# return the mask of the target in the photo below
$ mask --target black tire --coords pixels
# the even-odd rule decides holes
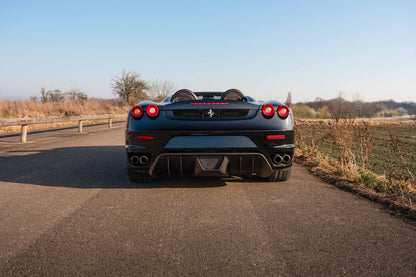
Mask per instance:
[[[289,169],[282,169],[274,171],[270,177],[268,177],[267,181],[272,182],[281,182],[285,181],[289,179],[291,175],[292,168],[287,168]]]
[[[127,168],[128,171],[128,175],[131,181],[135,183],[148,183],[152,182],[152,177],[147,173],[143,173],[137,172],[131,169],[132,168]]]

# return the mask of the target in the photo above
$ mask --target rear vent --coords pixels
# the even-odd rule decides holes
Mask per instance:
[[[184,109],[182,110],[173,110],[173,114],[175,118],[180,119],[204,119],[208,120],[223,119],[223,120],[230,119],[243,119],[248,115],[249,111],[248,109],[237,109],[233,110],[227,109],[228,110],[214,109],[204,109],[194,110]]]
[[[199,111],[195,110],[173,110],[173,113],[175,117],[183,119],[190,119],[195,118],[193,119],[201,118],[201,114]]]
[[[247,116],[249,110],[245,110],[247,109],[243,110],[225,110],[221,112],[221,118],[236,118],[243,117]]]

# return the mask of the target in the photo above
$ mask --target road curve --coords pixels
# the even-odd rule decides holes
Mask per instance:
[[[416,276],[416,229],[413,225],[391,214],[378,205],[324,183],[310,175],[304,168],[296,165],[291,179],[283,183],[266,183],[228,179],[209,179],[159,180],[151,185],[135,185],[128,180],[125,168],[123,128],[97,130],[83,135],[64,136],[47,143],[36,142],[14,151],[4,149],[0,157],[0,276],[40,275],[57,276],[67,275],[102,276],[106,275],[163,276],[170,275],[237,276],[345,276]]]

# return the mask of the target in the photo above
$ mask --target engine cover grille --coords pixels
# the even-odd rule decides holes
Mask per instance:
[[[249,113],[249,109],[196,109],[192,110],[190,109],[182,109],[184,110],[176,109],[178,110],[173,110],[173,114],[175,118],[180,119],[204,119],[208,120],[223,119],[242,119],[246,118]]]

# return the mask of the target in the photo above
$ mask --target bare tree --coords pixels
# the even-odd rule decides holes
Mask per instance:
[[[344,93],[340,92],[338,97],[337,98],[330,101],[328,107],[330,111],[332,119],[336,122],[340,121],[340,119],[344,119],[353,120],[356,118],[356,114],[351,106],[351,103],[347,101],[343,98],[343,94]]]
[[[122,101],[129,104],[132,104],[137,101],[138,102],[148,98],[146,92],[149,88],[147,84],[144,80],[141,80],[139,74],[133,72],[129,72],[123,71],[120,77],[115,77],[110,85],[112,88],[114,94],[119,96]]]
[[[40,101],[43,103],[46,103],[48,101],[47,96],[46,88],[45,87],[41,87],[40,91],[41,95]]]
[[[168,81],[164,80],[165,81],[158,80],[150,83],[149,90],[150,97],[153,101],[157,102],[161,101],[168,96],[174,92],[175,87],[173,82]]]
[[[359,93],[357,92],[353,97],[352,103],[352,107],[356,115],[360,117],[363,115],[363,101],[362,101]]]
[[[292,95],[290,91],[289,91],[286,99],[285,104],[286,105],[290,108],[292,108]]]
[[[77,99],[77,94],[82,91],[78,90],[80,89],[75,88],[71,88],[70,90],[64,93],[67,100],[68,101],[76,101]]]
[[[87,94],[83,93],[80,89],[76,88],[72,88],[72,89],[64,93],[65,94],[65,98],[69,101],[77,101],[82,103],[87,100],[88,100],[88,98]]]
[[[61,90],[57,89],[53,89],[55,90],[50,90],[46,93],[47,99],[50,102],[54,102],[52,103],[59,102],[65,102],[65,98]]]

